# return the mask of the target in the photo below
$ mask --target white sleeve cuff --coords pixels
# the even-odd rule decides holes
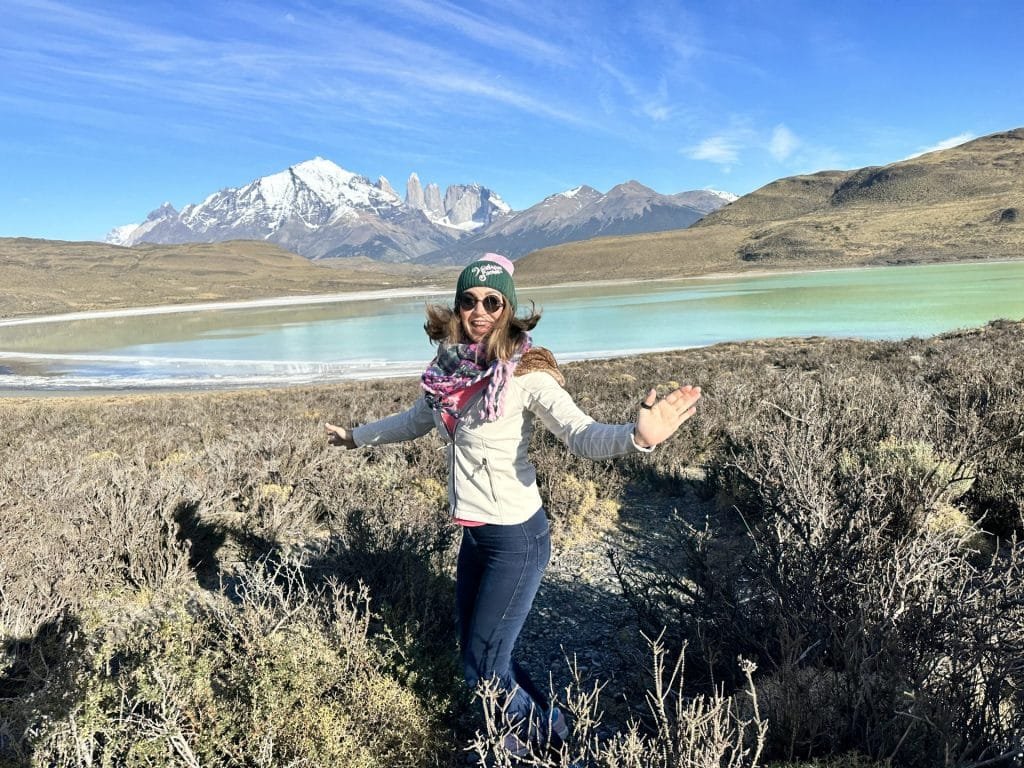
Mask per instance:
[[[642,446],[637,443],[635,439],[635,428],[630,434],[630,440],[634,448],[640,452],[649,453],[653,452],[656,446]]]

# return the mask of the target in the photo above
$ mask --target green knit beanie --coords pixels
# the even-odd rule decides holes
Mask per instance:
[[[486,287],[497,291],[503,295],[515,312],[517,305],[516,291],[512,276],[514,269],[513,263],[507,258],[498,254],[489,253],[480,259],[473,262],[464,268],[458,279],[455,298],[457,303],[463,293],[473,287]]]

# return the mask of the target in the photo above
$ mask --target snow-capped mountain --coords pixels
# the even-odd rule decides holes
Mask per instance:
[[[123,225],[115,227],[109,231],[104,240],[104,242],[122,246],[130,244],[131,234],[141,225],[137,224],[133,224]]]
[[[147,219],[127,236],[126,243],[151,242],[165,243],[210,242],[237,239],[269,240],[311,258],[327,256],[337,249],[339,255],[348,255],[346,245],[359,253],[364,246],[378,257],[405,261],[412,241],[430,240],[430,223],[423,220],[415,237],[409,237],[407,230],[417,230],[416,221],[406,227],[402,222],[409,212],[389,185],[377,185],[320,157],[291,167],[284,171],[256,179],[244,187],[224,189],[211,195],[198,205],[189,205],[179,212],[167,204],[152,212]],[[439,238],[432,246],[441,246],[449,238]]]
[[[408,179],[405,202],[407,206],[423,212],[432,223],[457,229],[464,232],[472,232],[490,224],[496,219],[511,213],[511,208],[496,193],[477,184],[449,185],[442,200],[438,185],[431,183],[423,188],[418,176],[414,171]]]
[[[704,212],[706,214],[718,209],[724,205],[738,200],[739,196],[728,192],[709,189],[703,189],[678,193],[671,196],[684,204]]]
[[[416,172],[409,175],[404,201],[384,176],[374,183],[319,156],[238,188],[228,188],[212,194],[199,204],[189,204],[179,212],[167,202],[149,214],[144,223],[113,228],[106,240],[115,244],[209,242],[237,239],[267,240],[312,259],[362,255],[389,262],[462,263],[489,249],[515,258],[539,247],[601,235],[624,234],[685,227],[728,201],[728,194],[704,190],[665,196],[635,182],[619,185],[605,194],[584,186],[551,196],[523,212],[514,212],[495,192],[477,184],[451,185],[443,193],[435,183],[423,186]]]
[[[469,237],[448,246],[442,251],[424,256],[421,260],[440,263],[463,263],[476,253],[492,251],[503,253],[514,259],[543,247],[600,236],[624,235],[685,228],[728,202],[724,197],[705,191],[686,192],[675,195],[662,195],[634,180],[616,186],[604,194],[586,185],[550,196],[534,206],[498,221]]]

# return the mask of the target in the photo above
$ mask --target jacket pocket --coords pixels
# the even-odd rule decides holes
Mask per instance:
[[[491,468],[485,456],[482,460],[481,465],[485,473],[492,500],[497,501],[497,492],[496,494],[494,479]]]

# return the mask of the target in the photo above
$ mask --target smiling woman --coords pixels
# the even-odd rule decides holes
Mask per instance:
[[[540,321],[540,313],[533,311],[526,317],[517,317],[518,301],[512,275],[515,267],[507,258],[496,254],[488,254],[484,258],[463,270],[456,284],[456,309],[435,305],[428,307],[428,319],[425,328],[430,339],[438,344],[464,336],[474,343],[486,341],[487,356],[509,360],[526,335]]]
[[[536,470],[526,454],[537,420],[577,455],[593,459],[609,459],[652,450],[694,414],[701,390],[691,386],[678,387],[659,400],[652,388],[639,406],[635,423],[602,425],[580,410],[563,387],[564,380],[551,352],[532,345],[529,333],[541,319],[537,311],[518,317],[513,264],[504,256],[489,254],[463,269],[456,284],[455,307],[431,306],[425,329],[439,352],[421,376],[422,396],[406,411],[354,428],[326,425],[328,443],[350,449],[408,441],[437,430],[447,449],[449,508],[454,521],[463,528],[456,575],[456,600],[462,668],[468,687],[491,686],[498,692],[508,729],[504,748],[522,758],[538,745],[560,744],[570,735],[566,719],[511,656],[529,612],[551,555],[550,527],[536,481]]]

